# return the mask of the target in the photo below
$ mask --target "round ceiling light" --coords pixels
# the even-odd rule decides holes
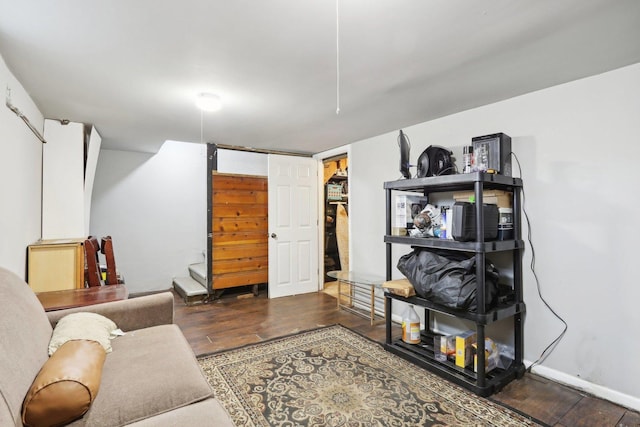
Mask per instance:
[[[217,95],[209,93],[201,93],[197,95],[196,103],[197,107],[204,111],[211,112],[219,111],[222,106],[221,98]]]

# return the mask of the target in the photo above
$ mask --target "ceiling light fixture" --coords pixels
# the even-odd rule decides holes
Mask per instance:
[[[211,93],[201,93],[197,95],[196,103],[197,107],[203,111],[212,112],[218,111],[222,108],[222,104],[221,100],[219,96]]]

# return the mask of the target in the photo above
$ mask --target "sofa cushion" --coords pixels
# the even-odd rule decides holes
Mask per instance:
[[[163,324],[173,324],[174,297],[171,291],[167,291],[161,293],[153,294],[117,301],[103,303],[87,306],[47,312],[46,314],[51,324],[55,326],[61,318],[71,313],[82,312],[92,312],[100,314],[114,321],[122,331],[127,331],[136,330]]]
[[[108,354],[112,349],[110,339],[111,333],[118,328],[113,321],[99,314],[87,312],[80,312],[67,315],[58,322],[55,327],[48,348],[49,355],[51,355],[62,345],[70,340],[92,340],[99,343]]]
[[[113,352],[107,354],[104,366],[100,392],[90,409],[82,419],[76,421],[71,425],[87,425],[96,426],[107,425],[120,426],[147,418],[209,398],[212,394],[212,390],[203,375],[191,349],[177,325],[161,325],[129,332],[112,341]]]
[[[173,426],[180,427],[184,426],[213,427],[234,427],[233,421],[217,399],[210,398],[187,406],[133,423],[130,427],[144,427]]]
[[[83,415],[88,409],[98,393],[100,385],[101,375],[106,353],[103,347],[97,341],[81,340],[73,340],[65,343],[47,360],[38,374],[25,398],[22,413],[22,420],[25,426],[38,426],[63,425]]]
[[[7,417],[13,421],[8,425],[21,425],[21,407],[26,394],[39,371],[48,358],[47,349],[52,329],[42,306],[31,289],[21,278],[5,269],[0,268],[0,301],[2,301],[2,312],[0,316],[0,353],[1,357],[0,370],[0,407],[6,404],[9,414],[4,409],[0,409],[0,424],[4,425]]]

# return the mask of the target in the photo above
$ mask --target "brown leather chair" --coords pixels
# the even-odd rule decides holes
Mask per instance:
[[[117,271],[113,249],[113,244],[111,236],[106,236],[101,239],[101,252],[105,255],[106,265],[106,279],[105,284],[109,285],[116,284],[123,284],[124,281]]]
[[[85,283],[90,287],[101,286],[103,283],[99,259],[100,246],[97,240],[94,236],[90,236],[84,241],[85,261]]]

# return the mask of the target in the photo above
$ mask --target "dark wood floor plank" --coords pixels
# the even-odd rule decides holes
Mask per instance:
[[[627,410],[625,414],[621,420],[617,425],[617,427],[640,427],[640,413],[634,412]]]
[[[568,426],[581,427],[589,427],[616,426],[625,414],[625,409],[600,399],[597,399],[586,395],[577,405],[560,420],[561,423]]]
[[[250,288],[226,292],[220,299],[207,304],[187,306],[175,292],[175,322],[181,329],[196,355],[201,355],[263,341],[307,330],[339,323],[382,344],[386,336],[384,324],[370,325],[370,320],[342,310],[337,310],[335,298],[324,293],[314,293],[268,300],[266,290],[262,289],[257,297],[252,297]],[[603,400],[592,397],[573,389],[538,376],[527,373],[522,379],[510,383],[490,398],[555,427],[595,426],[600,427],[640,427],[640,414]],[[394,336],[400,335],[400,326],[394,324]]]
[[[493,399],[520,410],[539,420],[551,425],[556,425],[583,397],[579,392],[532,374],[527,374],[520,380],[509,383],[504,389],[492,396]]]

